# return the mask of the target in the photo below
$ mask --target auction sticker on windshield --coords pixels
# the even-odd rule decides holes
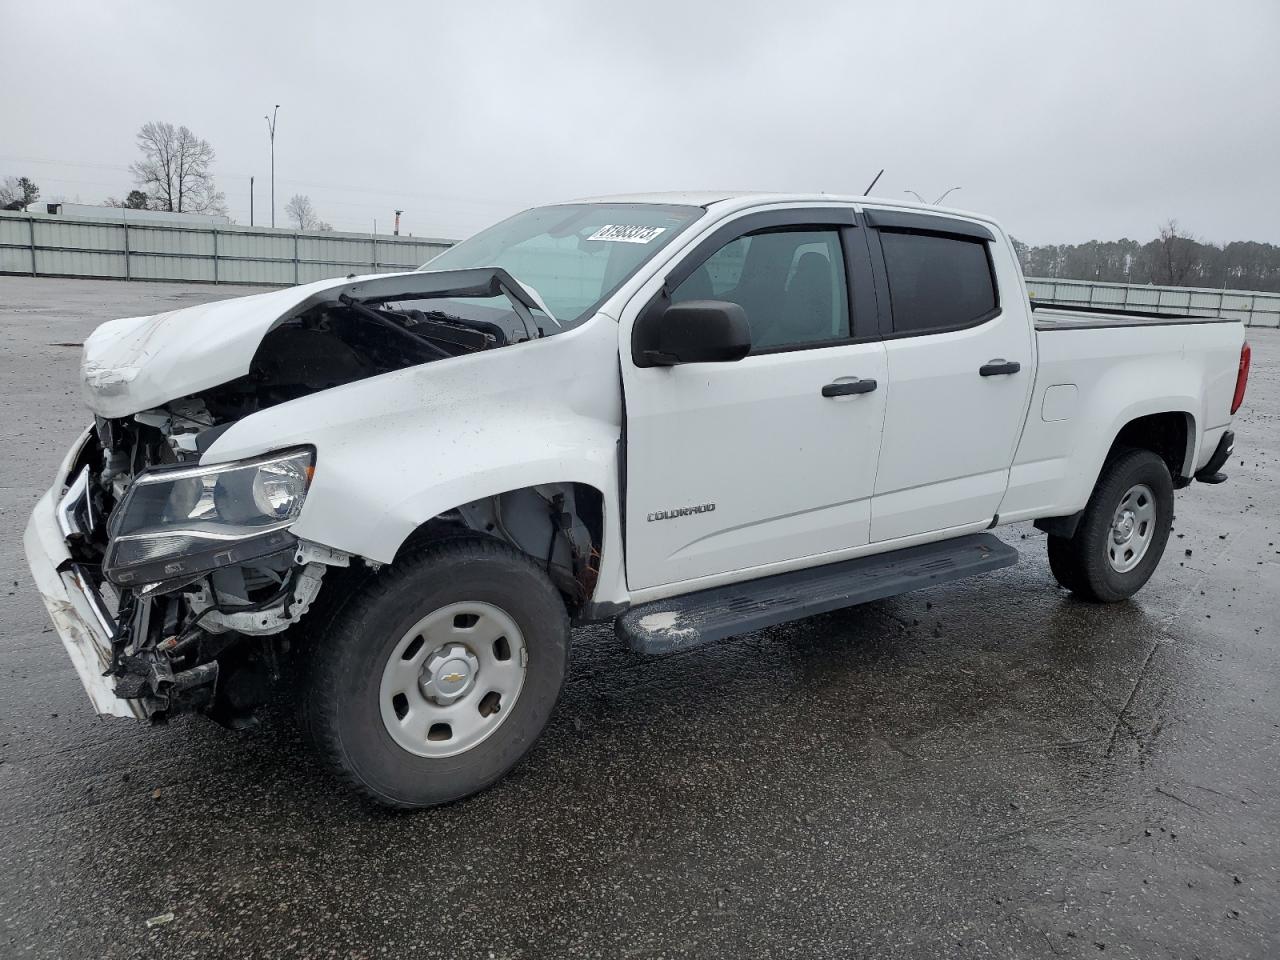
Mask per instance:
[[[588,238],[589,241],[602,241],[636,243],[646,244],[664,232],[667,228],[661,227],[630,225],[604,225]]]

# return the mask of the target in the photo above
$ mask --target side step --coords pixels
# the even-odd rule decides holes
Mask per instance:
[[[984,573],[1017,563],[1019,552],[991,534],[982,533],[709,589],[633,607],[615,621],[615,631],[630,647],[640,653],[661,654],[678,651],[798,619]]]

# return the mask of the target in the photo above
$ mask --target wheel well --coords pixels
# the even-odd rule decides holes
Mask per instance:
[[[460,505],[425,521],[408,536],[398,549],[393,562],[431,542],[463,536],[486,536],[508,543],[542,565],[565,600],[570,613],[575,615],[594,593],[603,544],[604,498],[602,492],[587,484],[568,482],[537,485],[511,490]]]
[[[1161,457],[1168,467],[1176,489],[1191,483],[1190,472],[1193,468],[1190,445],[1194,440],[1194,422],[1190,414],[1182,412],[1166,412],[1136,418],[1124,425],[1113,442],[1104,460],[1103,467],[1125,449],[1146,449]],[[1034,520],[1034,526],[1055,537],[1069,539],[1074,535],[1084,512],[1083,508],[1072,514],[1059,517],[1044,517]]]
[[[1155,453],[1165,461],[1175,481],[1188,475],[1190,443],[1194,441],[1194,425],[1191,415],[1181,412],[1166,412],[1140,417],[1127,423],[1119,432],[1107,455],[1108,461],[1124,448],[1145,449]]]

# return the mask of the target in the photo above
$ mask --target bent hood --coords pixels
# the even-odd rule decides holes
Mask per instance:
[[[506,295],[524,319],[532,309],[546,310],[537,295],[500,268],[424,271],[325,280],[275,291],[198,305],[150,316],[119,319],[102,324],[85,341],[81,365],[82,395],[87,407],[103,418],[121,418],[247,375],[263,337],[277,325],[320,303],[335,301],[343,294],[370,301],[434,297],[490,297]]]

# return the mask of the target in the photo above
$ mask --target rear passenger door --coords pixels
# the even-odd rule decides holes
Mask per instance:
[[[1032,335],[1025,306],[1001,303],[1000,290],[1019,291],[1016,262],[991,231],[980,223],[938,215],[868,210],[866,214],[882,309],[890,390],[872,508],[870,540],[877,542],[990,523],[1007,487],[1011,462],[1024,418],[1034,376]]]

